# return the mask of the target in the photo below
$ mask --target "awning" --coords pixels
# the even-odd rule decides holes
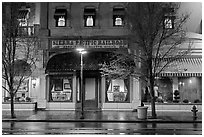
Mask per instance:
[[[96,15],[96,11],[95,8],[85,8],[84,11],[84,17],[85,15],[90,16],[95,16]]]
[[[26,19],[26,17],[29,11],[27,10],[19,10],[18,17],[18,19]]]
[[[60,54],[54,56],[48,61],[46,69],[46,73],[61,72],[61,73],[65,72],[69,72],[75,70],[80,70],[80,54],[76,52],[72,52],[68,53]],[[90,52],[88,53],[83,55],[83,62],[84,64],[83,69],[86,70],[99,70],[100,66],[99,64],[100,64],[107,61],[111,59],[111,54],[113,54],[114,53],[106,52]]]
[[[187,58],[179,59],[173,62],[161,73],[160,74],[159,76],[164,77],[201,77],[202,75],[202,58],[200,57],[191,57]]]
[[[114,8],[113,11],[113,15],[124,16],[125,15],[125,11],[124,8]]]
[[[65,9],[56,9],[55,12],[54,17],[65,16],[65,18],[67,14],[67,10]]]

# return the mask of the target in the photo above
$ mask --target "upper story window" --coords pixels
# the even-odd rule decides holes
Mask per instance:
[[[174,27],[174,19],[171,17],[167,17],[169,16],[165,17],[164,21],[164,25],[165,29],[173,29]]]
[[[19,36],[30,36],[34,35],[34,30],[33,21],[32,23],[30,19],[29,21],[30,15],[30,8],[23,8],[19,10],[18,13],[18,18],[17,16],[19,24],[18,33]]]
[[[94,27],[95,26],[96,18],[96,9],[94,8],[85,8],[84,11],[84,26],[87,27]]]
[[[27,9],[23,10],[19,10],[18,15],[19,26],[21,27],[24,26],[28,26],[29,10],[25,10]]]
[[[121,8],[113,8],[113,26],[124,26],[124,20],[125,12],[124,8],[120,7]]]
[[[67,10],[65,9],[56,9],[55,12],[54,17],[56,21],[56,27],[66,27],[67,12]]]
[[[174,23],[175,17],[174,12],[174,8],[167,8],[169,9],[164,9],[164,15],[165,13],[164,18],[163,25],[165,29],[174,29]]]

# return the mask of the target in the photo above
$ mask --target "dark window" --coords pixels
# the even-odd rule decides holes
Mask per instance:
[[[113,8],[113,26],[124,26],[124,20],[125,12],[124,8]]]
[[[56,27],[65,27],[66,26],[67,14],[67,10],[65,9],[56,9],[55,12],[54,16],[56,23]]]
[[[96,14],[96,12],[95,8],[85,8],[84,11],[84,26],[87,27],[91,27],[95,26]]]

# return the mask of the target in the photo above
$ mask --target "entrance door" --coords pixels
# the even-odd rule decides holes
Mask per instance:
[[[85,109],[97,109],[98,105],[98,87],[97,83],[98,84],[96,80],[98,79],[95,78],[85,78],[84,85],[85,83],[84,88],[85,96],[84,105]]]

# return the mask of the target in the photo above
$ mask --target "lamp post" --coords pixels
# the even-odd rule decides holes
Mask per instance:
[[[80,66],[80,79],[81,77],[80,87],[81,101],[81,115],[80,119],[84,119],[84,99],[83,84],[83,54],[87,53],[84,48],[78,48],[76,49],[80,54],[80,61],[81,59]]]

